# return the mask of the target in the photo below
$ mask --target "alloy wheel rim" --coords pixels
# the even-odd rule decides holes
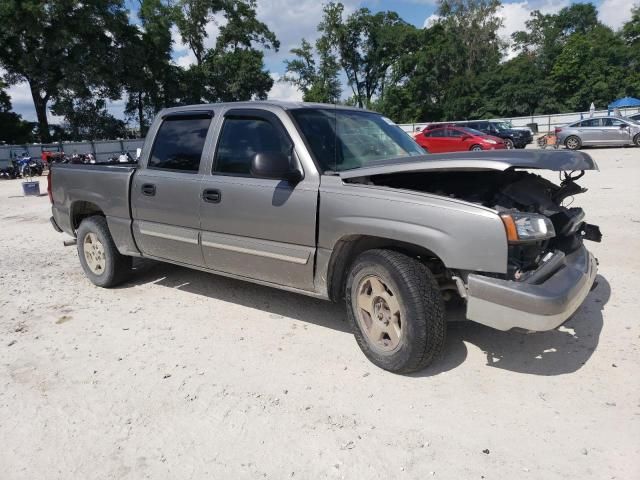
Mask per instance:
[[[90,232],[85,235],[83,242],[83,249],[84,255],[87,265],[92,272],[97,275],[104,273],[106,266],[106,259],[104,246],[95,233]]]
[[[401,345],[403,331],[403,315],[398,298],[386,282],[380,277],[376,275],[367,275],[361,279],[356,290],[356,294],[354,300],[357,320],[361,330],[369,342],[375,349],[385,353],[393,352]]]
[[[571,149],[573,149],[577,147],[577,140],[573,138],[571,138],[567,140],[567,146]]]

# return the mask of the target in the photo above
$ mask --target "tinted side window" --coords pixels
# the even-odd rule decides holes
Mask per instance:
[[[277,127],[267,120],[262,118],[229,117],[225,119],[218,144],[214,171],[218,173],[249,175],[252,160],[256,153],[267,152],[281,152],[287,156],[291,154],[292,144],[281,129]]]
[[[425,133],[425,137],[444,137],[445,135],[445,129],[441,128],[437,129],[431,130]]]
[[[600,126],[600,119],[588,119],[590,120],[585,120],[580,123],[580,126],[583,127],[596,127]]]
[[[148,168],[174,170],[197,174],[208,129],[211,121],[211,116],[192,116],[182,116],[165,119],[160,127],[156,136],[148,164]]]
[[[623,125],[627,125],[626,123],[618,119],[612,118],[605,118],[607,119],[603,119],[603,126],[614,127],[620,127]]]

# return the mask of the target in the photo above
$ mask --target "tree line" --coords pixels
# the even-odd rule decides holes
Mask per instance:
[[[436,19],[424,28],[417,28],[399,17],[395,12],[373,13],[364,7],[346,16],[342,3],[330,3],[325,6],[323,18],[318,26],[319,38],[314,46],[303,39],[300,47],[292,50],[293,59],[287,62],[287,80],[300,88],[306,101],[335,102],[343,96],[339,75],[345,75],[349,103],[382,112],[397,122],[410,122],[517,116],[588,110],[592,101],[601,108],[620,96],[640,96],[640,5],[633,9],[632,16],[618,32],[599,22],[597,8],[592,4],[574,4],[554,14],[532,13],[523,31],[515,32],[509,40],[499,37],[502,24],[500,0],[440,0]]]
[[[194,103],[245,100],[253,98],[265,99],[274,82],[264,67],[264,50],[280,48],[274,33],[256,16],[256,0],[138,0],[137,20],[133,20],[123,0],[86,0],[79,2],[68,0],[22,0],[0,2],[0,65],[5,71],[4,84],[28,82],[37,117],[35,137],[45,142],[54,139],[82,139],[123,137],[127,135],[125,122],[107,112],[107,102],[125,98],[125,119],[139,125],[140,134],[144,135],[154,114],[163,107]],[[172,60],[173,44],[172,31],[176,31],[195,59],[194,64],[184,69]],[[0,95],[0,117],[14,124],[14,130],[22,131],[9,111],[6,95]],[[213,45],[209,45],[207,29],[212,22],[218,26],[218,34]],[[49,125],[47,109],[65,119],[61,126]]]
[[[344,103],[380,111],[397,122],[409,122],[528,115],[588,109],[592,101],[601,108],[620,95],[640,96],[640,6],[635,7],[630,18],[618,32],[600,23],[594,4],[574,4],[550,15],[534,10],[523,31],[515,32],[510,39],[501,38],[500,0],[439,0],[436,18],[424,28],[417,28],[392,11],[374,13],[363,7],[347,15],[341,2],[325,3],[316,41],[301,40],[286,62],[284,80],[299,88],[305,101]],[[144,136],[154,114],[163,107],[194,103],[265,99],[274,82],[264,64],[265,51],[280,49],[279,41],[267,25],[257,19],[256,0],[139,0],[135,17],[122,0],[47,0],[0,1],[0,66],[4,72],[0,85],[0,140],[14,142],[127,137],[127,122],[137,125]],[[21,81],[28,84],[37,114],[36,129],[13,112],[5,88]],[[176,33],[195,61],[188,67],[179,66],[173,61],[174,37]],[[124,121],[113,116],[107,110],[108,101],[125,99]],[[64,118],[61,125],[48,125],[47,109]],[[218,32],[214,39],[209,37],[208,30],[214,24]]]

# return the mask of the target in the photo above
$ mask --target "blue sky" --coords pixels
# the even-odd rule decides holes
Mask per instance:
[[[257,0],[258,9],[258,17],[274,31],[281,43],[280,52],[266,52],[265,64],[275,80],[279,79],[284,72],[284,60],[290,57],[288,51],[299,44],[301,37],[313,41],[317,36],[316,27],[322,16],[323,0]],[[394,10],[405,20],[419,27],[423,26],[436,9],[437,0],[342,0],[346,10],[351,11],[362,6],[375,11]],[[503,0],[502,14],[505,25],[501,34],[507,38],[514,31],[522,29],[531,11],[539,9],[546,13],[552,13],[577,1],[570,0]],[[599,9],[601,22],[618,29],[630,16],[630,11],[635,0],[594,0],[593,2]],[[11,87],[8,92],[11,96],[14,110],[28,120],[35,121],[35,113],[28,86],[24,83]],[[287,100],[297,100],[301,98],[300,93],[291,85],[276,81],[269,97]],[[177,65],[187,66],[193,62],[193,57],[181,42],[177,31],[174,31],[174,60]],[[123,101],[115,101],[108,107],[115,116],[122,117]],[[217,28],[215,24],[210,24],[207,30],[211,36],[207,41],[208,45],[214,45]],[[126,2],[131,8],[135,8],[137,1],[130,0]],[[60,119],[52,119],[55,123]]]

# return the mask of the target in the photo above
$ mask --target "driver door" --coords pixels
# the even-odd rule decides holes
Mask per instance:
[[[601,127],[602,135],[602,142],[608,144],[625,145],[631,143],[631,138],[630,129],[627,123],[617,118],[604,118],[602,120],[603,126]]]
[[[218,136],[212,170],[206,174],[202,182],[199,206],[201,227],[201,242],[205,264],[210,269],[277,284],[311,290],[313,286],[313,274],[316,245],[316,220],[319,181],[305,178],[293,185],[285,179],[254,178],[251,173],[251,163],[254,156],[262,152],[280,152],[290,156],[290,161],[298,164],[293,142],[276,114],[266,110],[250,109],[231,109],[226,112]]]

